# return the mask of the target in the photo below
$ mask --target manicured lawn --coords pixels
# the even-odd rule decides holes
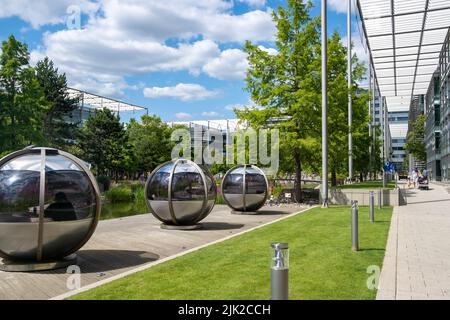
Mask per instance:
[[[270,278],[269,274],[270,254],[270,243],[275,241],[288,242],[290,246],[290,299],[374,299],[377,291],[368,289],[366,283],[369,276],[366,270],[371,265],[381,266],[383,259],[392,210],[391,208],[376,210],[376,223],[372,224],[368,221],[368,207],[360,207],[360,252],[353,252],[351,248],[350,207],[336,206],[328,209],[315,208],[306,212],[251,232],[188,254],[75,296],[74,299],[270,299]]]
[[[364,182],[338,186],[337,188],[344,189],[378,189],[383,188],[383,182],[381,181],[366,181]],[[387,182],[385,189],[394,189],[395,187],[395,183],[396,182],[392,181],[388,183]]]

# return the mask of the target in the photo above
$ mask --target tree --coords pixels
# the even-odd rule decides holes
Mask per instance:
[[[415,120],[411,121],[410,126],[410,130],[408,131],[406,144],[405,145],[405,149],[408,153],[413,155],[418,161],[425,162],[426,160],[425,132],[425,125],[426,119],[425,115],[419,115]]]
[[[328,142],[329,164],[331,175],[331,182],[334,187],[337,183],[337,174],[340,173],[348,175],[348,134],[351,128],[353,137],[353,157],[355,163],[360,163],[359,159],[367,159],[368,143],[370,143],[368,131],[369,116],[368,115],[368,101],[369,97],[367,92],[362,91],[358,84],[362,80],[366,70],[363,64],[359,62],[358,58],[355,53],[352,58],[352,116],[352,128],[348,127],[348,104],[347,59],[347,48],[343,44],[339,33],[336,30],[328,40],[328,93],[329,135]],[[366,167],[355,166],[362,171],[366,171]],[[361,149],[363,143],[366,143],[365,147]]]
[[[77,140],[79,146],[82,151],[83,158],[94,165],[99,175],[114,175],[117,180],[119,171],[126,170],[126,162],[130,156],[130,151],[124,126],[120,122],[119,117],[114,115],[110,110],[105,108],[101,110],[97,110],[94,115],[90,115]]]
[[[49,107],[43,115],[43,135],[49,146],[61,149],[66,149],[68,144],[75,139],[75,133],[77,129],[77,124],[72,122],[70,118],[72,112],[78,108],[78,103],[77,99],[73,99],[68,96],[67,87],[67,82],[65,74],[58,74],[58,70],[47,56],[44,60],[38,62],[35,69],[39,83],[43,91]]]
[[[34,69],[29,66],[29,55],[27,45],[19,42],[11,35],[8,40],[2,43],[2,51],[0,59],[0,154],[17,150],[31,144],[40,144],[44,142],[44,138],[41,133],[42,123],[42,114],[47,110],[47,106],[43,92],[36,77]]]
[[[295,172],[295,196],[298,201],[302,202],[301,185],[302,171],[306,163],[313,164],[317,156],[316,150],[320,142],[319,126],[320,114],[320,48],[319,19],[310,17],[309,13],[312,7],[312,1],[307,2],[292,0],[288,0],[286,8],[280,7],[272,14],[277,27],[276,44],[278,53],[274,55],[268,53],[255,44],[246,41],[245,50],[248,55],[249,67],[246,78],[247,90],[250,94],[251,98],[260,108],[249,108],[237,112],[239,118],[247,120],[254,128],[266,126],[268,119],[282,119],[272,127],[280,129],[280,142],[283,162],[282,166],[288,167],[293,165]]]
[[[155,116],[144,115],[141,119],[143,123],[139,123],[134,119],[132,119],[127,127],[127,132],[130,144],[133,146],[134,151],[137,161],[137,170],[143,173],[151,171],[159,164],[170,160],[171,156],[171,152],[173,145],[171,138],[172,129],[167,124],[163,123],[159,117]]]

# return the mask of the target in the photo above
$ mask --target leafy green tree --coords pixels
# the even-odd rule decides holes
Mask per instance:
[[[118,178],[118,173],[127,169],[126,167],[127,157],[130,157],[128,144],[125,129],[118,116],[116,116],[107,108],[101,110],[97,110],[94,114],[89,116],[85,126],[78,137],[77,143],[82,152],[83,158],[94,165],[99,175],[109,175]]]
[[[336,30],[328,40],[328,89],[329,139],[329,164],[331,175],[331,182],[334,187],[337,183],[337,173],[348,175],[348,135],[349,131],[348,120],[348,95],[347,70],[347,48],[343,44],[339,33]],[[367,159],[368,146],[362,148],[364,143],[369,143],[368,125],[369,121],[368,110],[368,94],[362,91],[358,84],[363,79],[366,69],[363,64],[359,62],[358,58],[355,53],[352,58],[352,116],[353,151],[354,163],[362,163],[358,160]],[[356,166],[355,169],[359,169],[362,172],[368,170],[364,167]]]
[[[280,129],[280,138],[282,167],[286,168],[293,166],[295,173],[295,196],[298,201],[302,201],[301,188],[301,178],[305,165],[312,164],[317,157],[316,151],[320,141],[319,129],[320,117],[320,47],[319,18],[310,18],[311,1],[306,2],[293,0],[288,0],[287,6],[278,8],[272,15],[277,27],[276,41],[277,55],[270,55],[257,45],[246,41],[245,50],[248,55],[249,65],[246,79],[247,89],[252,99],[260,108],[250,108],[237,112],[239,117],[248,121],[254,128],[265,127],[269,119],[281,119],[271,126]]]
[[[37,79],[34,69],[29,66],[29,55],[27,45],[18,41],[11,35],[8,39],[2,43],[2,51],[0,59],[0,154],[13,151],[24,147],[30,144],[42,144],[45,140],[42,134],[42,114],[48,109],[43,92]]]
[[[131,120],[127,127],[127,132],[130,144],[132,145],[137,160],[137,170],[143,173],[151,171],[158,165],[171,159],[171,152],[173,145],[171,138],[172,129],[167,124],[163,123],[159,117],[155,116],[144,115],[141,119],[142,123],[138,123],[135,119],[131,119]]]
[[[45,98],[48,104],[48,108],[43,115],[43,134],[49,146],[64,149],[75,139],[75,133],[77,129],[77,123],[72,122],[70,118],[72,112],[78,108],[78,101],[69,97],[67,90],[67,82],[65,74],[59,74],[52,61],[47,57],[43,60],[38,62],[35,69],[39,83],[44,92]]]
[[[415,120],[410,123],[410,129],[407,135],[407,141],[405,145],[405,149],[408,153],[413,155],[418,161],[425,162],[426,160],[425,132],[425,125],[426,119],[425,115],[419,115]]]

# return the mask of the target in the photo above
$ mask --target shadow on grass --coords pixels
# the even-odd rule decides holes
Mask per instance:
[[[385,251],[385,249],[379,248],[360,248],[359,251],[362,252],[369,251],[367,252],[374,251]]]

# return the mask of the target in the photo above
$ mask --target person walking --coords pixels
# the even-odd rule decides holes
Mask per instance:
[[[418,180],[418,173],[417,169],[414,169],[411,174],[411,177],[413,182],[414,190],[417,186]]]

